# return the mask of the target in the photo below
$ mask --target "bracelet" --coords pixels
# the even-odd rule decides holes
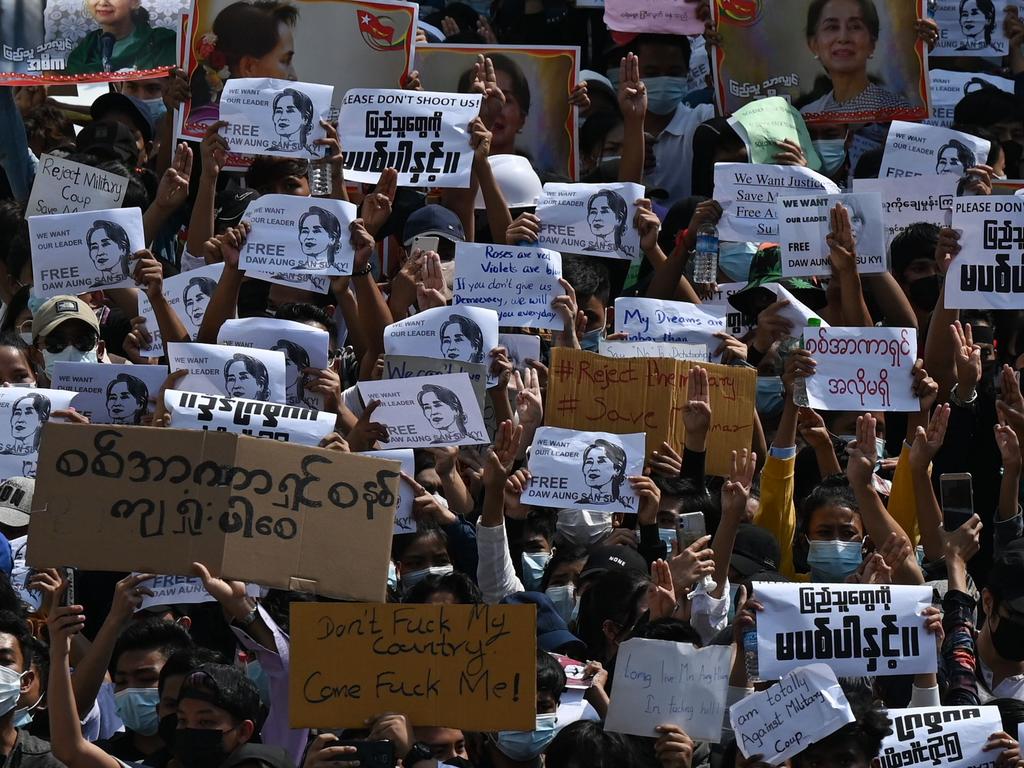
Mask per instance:
[[[233,624],[238,628],[245,629],[252,625],[256,620],[258,616],[258,608],[254,606],[248,615],[240,619],[236,619],[231,622]]]
[[[973,390],[971,397],[965,400],[958,395],[958,389],[959,385],[955,385],[950,392],[950,401],[955,405],[961,407],[965,407],[973,404],[978,399],[978,393],[977,389]]]
[[[366,266],[362,269],[353,271],[353,277],[365,276],[371,273],[373,267],[372,262],[368,262]]]

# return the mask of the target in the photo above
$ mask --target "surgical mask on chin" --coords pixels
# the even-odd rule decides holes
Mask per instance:
[[[519,761],[526,761],[533,760],[542,753],[553,739],[556,733],[557,714],[544,714],[536,716],[535,730],[529,731],[499,731],[494,738],[496,747],[506,756],[512,760]]]
[[[760,416],[776,416],[781,413],[784,405],[784,389],[781,378],[777,376],[762,376],[757,378],[756,409]]]
[[[415,571],[403,572],[400,577],[400,581],[404,590],[408,590],[415,585],[430,575],[443,576],[453,573],[454,569],[452,564],[440,566],[433,566]]]
[[[117,713],[128,729],[144,736],[154,735],[158,732],[159,720],[157,706],[159,699],[159,692],[157,688],[128,688],[115,693],[115,702]]]
[[[546,567],[551,558],[551,553],[547,552],[523,552],[521,556],[521,561],[524,585],[527,591],[533,591],[540,585]]]
[[[47,377],[52,381],[54,364],[57,362],[98,363],[98,356],[95,348],[86,352],[82,352],[70,343],[65,349],[58,353],[51,353],[45,349],[42,350],[44,361],[44,369]]]
[[[0,718],[15,709],[16,705],[21,694],[21,681],[24,673],[19,673],[9,667],[0,667]]]
[[[812,140],[812,145],[821,158],[822,162],[821,173],[828,176],[836,172],[841,168],[846,156],[845,139],[824,139],[822,140]]]
[[[739,282],[747,281],[752,260],[757,251],[757,244],[752,242],[719,242],[719,254],[718,267],[728,276],[730,280]]]
[[[572,543],[584,547],[596,544],[612,530],[611,514],[607,513],[576,509],[564,509],[559,511],[556,523],[556,531]]]
[[[990,626],[990,633],[994,649],[1004,660],[1017,662],[1024,661],[1024,625],[1012,623],[1003,617],[998,617],[998,627],[993,630]]]
[[[648,103],[648,111],[658,115],[670,115],[676,110],[687,94],[686,78],[669,76],[658,76],[643,79],[647,91]]]
[[[567,625],[574,619],[578,612],[578,602],[575,598],[575,589],[573,584],[554,586],[548,588],[545,593],[559,614]]]
[[[851,542],[836,540],[827,541],[809,541],[809,548],[807,558],[807,562],[811,570],[812,580],[816,582],[842,582],[848,576],[855,572],[862,562],[863,543],[859,541]]]
[[[604,334],[605,328],[604,327],[591,331],[585,332],[580,340],[581,349],[588,351],[597,352],[599,348],[599,343]]]
[[[162,97],[152,99],[141,99],[142,103],[145,104],[147,110],[150,118],[155,125],[163,116],[168,111]]]
[[[665,545],[669,554],[671,554],[673,544],[677,539],[677,533],[675,529],[669,528],[658,528],[659,538]]]
[[[34,718],[34,711],[39,705],[44,697],[41,693],[39,697],[31,706],[15,710],[15,715],[13,721],[14,728],[27,728],[32,722]]]

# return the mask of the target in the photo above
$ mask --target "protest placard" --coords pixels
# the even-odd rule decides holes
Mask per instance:
[[[1008,0],[940,0],[936,0],[933,17],[939,28],[939,37],[929,55],[939,57],[1001,57],[1007,54],[1009,46],[1005,33],[1003,22]],[[1017,7],[1017,3],[1010,2],[1011,7]],[[1013,93],[1012,87],[1008,92]]]
[[[720,114],[729,115],[745,104],[769,96],[781,96],[798,108],[807,122],[874,123],[897,119],[918,120],[928,117],[928,79],[926,46],[914,27],[918,18],[927,18],[926,0],[874,0],[870,6],[876,17],[870,37],[849,48],[832,45],[820,3],[813,5],[806,0],[774,0],[770,2],[712,2],[713,18],[720,41],[713,49],[712,64],[716,99]],[[863,83],[861,91],[835,94],[833,76],[843,83]]]
[[[890,245],[894,237],[911,224],[920,222],[944,226],[953,207],[953,201],[959,181],[958,177],[949,174],[937,175],[932,174],[915,178],[913,185],[898,179],[853,179],[853,193],[877,193],[881,199],[882,217],[886,249]]]
[[[960,252],[949,268],[945,282],[945,306],[955,309],[1024,309],[1024,268],[1021,264],[1021,255],[1024,250],[1024,197],[1003,195],[983,197],[960,197],[955,199],[952,217],[952,227],[960,232]]]
[[[777,153],[784,150],[779,143],[784,140],[797,144],[803,152],[809,169],[821,171],[821,159],[813,145],[805,123],[798,110],[781,97],[773,96],[750,102],[738,109],[728,119],[728,123],[742,139],[747,149],[749,162],[755,164],[773,164]]]
[[[35,295],[44,298],[60,295],[76,295],[99,288],[116,288],[133,286],[131,256],[146,246],[143,230],[142,213],[139,208],[120,208],[63,214],[30,216],[28,222]]]
[[[274,274],[262,273],[251,269],[246,272],[247,277],[256,278],[268,282],[323,295],[329,291],[331,278],[327,276],[307,273],[278,273]]]
[[[25,216],[61,214],[119,208],[124,200],[128,184],[128,178],[83,164],[49,154],[44,154],[39,157],[31,192],[25,210]]]
[[[634,513],[638,511],[638,497],[626,478],[642,474],[645,452],[645,434],[613,434],[601,432],[588,432],[540,426],[536,431],[530,453],[529,468],[532,477],[522,495],[523,503],[555,508],[585,508],[598,511]]]
[[[768,291],[776,297],[769,303],[785,300],[789,303],[779,309],[778,315],[791,323],[792,327],[791,333],[794,337],[800,335],[805,327],[809,325],[812,318],[822,326],[826,328],[830,325],[816,313],[801,302],[787,289],[779,283],[766,283],[759,287]]]
[[[968,169],[986,163],[990,147],[990,141],[944,127],[898,121],[894,121],[889,129],[878,178],[893,178],[939,174],[952,174],[959,178],[964,177]]]
[[[398,495],[395,512],[393,534],[397,535],[415,532],[417,528],[417,523],[413,516],[413,507],[414,495],[407,482],[399,482]],[[387,450],[375,450],[362,452],[367,455],[399,462],[401,466],[401,471],[410,477],[415,477],[416,471],[415,466],[414,453],[413,449],[389,449]]]
[[[390,355],[406,355],[490,365],[490,351],[497,345],[498,333],[498,314],[495,310],[462,305],[431,308],[386,327],[384,335],[384,352]]]
[[[207,308],[223,272],[223,262],[200,267],[181,274],[165,278],[163,282],[163,294],[168,304],[181,321],[192,339],[196,338]],[[151,344],[142,343],[141,353],[148,357],[162,357],[165,353],[164,343],[152,305],[145,291],[139,291],[139,314],[145,321],[143,326],[151,338]]]
[[[156,607],[175,605],[189,605],[216,601],[206,590],[201,579],[195,576],[179,575],[158,575],[145,581],[142,586],[154,594],[144,594],[138,610],[145,610]]]
[[[662,358],[611,358],[580,350],[552,347],[545,407],[545,423],[549,426],[588,431],[603,431],[615,434],[646,433],[646,452],[656,450],[664,440],[680,452],[685,432],[682,417],[688,377],[693,363]],[[706,462],[709,474],[728,475],[730,468],[731,451],[750,447],[757,377],[753,369],[713,364],[702,364],[709,374],[712,415]]]
[[[248,204],[242,220],[250,222],[251,230],[239,255],[239,266],[242,270],[276,274],[287,274],[350,275],[353,269],[354,251],[351,245],[350,225],[359,215],[354,204],[339,200],[273,194],[261,196]]]
[[[719,743],[725,709],[732,650],[729,646],[709,646],[702,649],[687,643],[651,639],[633,638],[623,643],[617,652],[611,697],[607,712],[606,730],[646,737],[657,737],[656,727],[663,724],[676,724],[696,741]]]
[[[26,565],[26,561],[28,536],[24,535],[10,540],[13,566],[10,578],[11,584],[22,601],[28,606],[30,611],[38,611],[42,603],[42,595],[40,591],[28,588],[28,582],[35,571]],[[73,585],[69,590],[73,592]]]
[[[630,0],[605,0],[604,24],[611,30],[622,32],[655,33],[681,35],[701,35],[704,31],[704,22],[698,16],[699,0],[644,0],[637,2]]]
[[[304,591],[353,600],[384,600],[399,473],[397,463],[353,454],[211,431],[50,423],[45,428],[30,528],[29,566],[67,565],[92,570],[131,570],[172,575],[191,575],[193,562],[203,562],[214,575],[283,589]]]
[[[763,679],[773,679],[809,662],[827,662],[837,676],[889,675],[934,672],[937,660],[935,639],[925,629],[923,610],[931,605],[931,588],[926,586],[833,584],[803,584],[754,582],[754,595],[764,606],[757,619],[758,670]]]
[[[729,717],[739,750],[746,757],[760,754],[769,765],[780,765],[813,743],[819,741],[855,719],[844,693],[836,678],[836,674],[826,664],[812,664],[794,669],[769,688],[746,697],[729,708]]]
[[[717,306],[722,306],[726,308],[725,322],[726,326],[726,332],[738,338],[742,336],[753,328],[755,318],[744,318],[742,313],[735,309],[729,302],[729,298],[735,293],[746,287],[747,281],[735,282],[718,283],[702,303],[706,305]]]
[[[484,409],[487,384],[487,366],[483,364],[468,363],[460,361],[402,355],[392,355],[384,354],[384,379],[394,379],[464,373],[468,375],[480,407]]]
[[[719,235],[722,240],[740,242],[760,242],[778,237],[777,200],[780,196],[818,193],[837,194],[841,191],[830,179],[802,166],[756,165],[744,163],[716,163],[714,170],[715,199],[721,203],[723,213],[718,225]]]
[[[503,82],[515,82],[519,96],[508,107],[507,120],[497,121],[492,132],[491,155],[516,154],[528,157],[536,172],[574,180],[578,178],[578,120],[569,97],[572,87],[580,81],[579,70],[580,48],[575,46],[520,46],[503,42],[500,46],[444,43],[417,46],[415,64],[425,88],[454,93],[464,90],[471,81],[476,56],[498,54],[493,60],[497,78]],[[530,107],[519,101],[525,93]]]
[[[562,329],[563,324],[551,308],[551,302],[564,292],[558,281],[561,276],[561,253],[543,248],[485,244],[457,243],[456,250],[453,306],[468,305],[497,311],[500,326],[526,328]]]
[[[52,386],[56,389],[71,391],[77,393],[70,404],[93,424],[139,425],[147,415],[152,413],[156,397],[168,374],[167,366],[159,365],[105,364],[59,361],[54,364]]]
[[[822,410],[883,411],[914,412],[920,411],[920,403],[912,390],[913,376],[912,369],[917,357],[917,334],[914,328],[866,327],[831,327],[827,328],[805,328],[803,345],[817,364],[814,374],[805,378],[810,407]]]
[[[220,344],[251,348],[266,348],[282,352],[285,357],[285,377],[286,397],[282,402],[292,405],[298,405],[316,410],[324,410],[324,395],[310,389],[311,376],[304,371],[309,368],[320,370],[328,368],[328,355],[330,336],[327,331],[300,322],[270,318],[229,319],[222,324],[216,339]]]
[[[540,336],[528,334],[500,333],[498,340],[498,344],[505,347],[510,361],[516,370],[523,374],[528,366],[528,361],[541,361]],[[511,386],[515,382],[509,382]]]
[[[0,480],[17,476],[36,477],[37,454],[41,448],[43,428],[55,411],[68,409],[77,392],[53,389],[18,387],[2,387],[0,391]]]
[[[230,78],[224,85],[220,101],[220,120],[228,122],[220,130],[230,151],[244,154],[307,158],[324,157],[327,147],[314,143],[326,137],[326,132],[320,121],[329,119],[333,95],[333,86],[268,78],[242,78]]]
[[[954,111],[956,104],[968,94],[980,90],[990,85],[1009,94],[1014,94],[1014,80],[979,71],[963,72],[931,69],[930,74],[930,85],[932,108],[932,115],[926,123],[950,128],[954,122]]]
[[[627,334],[628,342],[647,341],[705,344],[708,354],[713,353],[722,341],[713,334],[725,332],[726,307],[656,299],[621,297],[615,300],[616,330]]]
[[[310,409],[303,405],[290,405],[217,395],[167,389],[164,394],[164,405],[171,418],[171,427],[178,429],[210,430],[313,446],[318,446],[325,436],[336,430],[337,414]]]
[[[388,426],[388,446],[394,448],[421,448],[444,445],[481,445],[489,442],[482,412],[467,373],[359,382],[358,389],[364,403],[379,399],[380,404],[373,414],[375,420]]]
[[[599,342],[599,354],[609,357],[620,358],[658,357],[699,362],[707,362],[709,357],[708,345],[704,343],[683,343],[667,341],[633,341],[611,340],[602,338]]]
[[[218,344],[172,343],[166,344],[170,371],[187,370],[188,374],[176,384],[185,391],[280,403],[284,403],[286,399],[285,376],[285,355],[281,351],[250,347],[240,347]]]
[[[993,765],[999,751],[985,751],[984,747],[991,735],[1004,730],[998,706],[978,706],[974,707],[928,707],[891,709],[887,711],[893,731],[884,737],[878,758],[880,768],[909,768],[941,765],[945,768],[982,768]]]
[[[375,183],[385,168],[397,169],[399,186],[469,187],[473,153],[469,143],[468,125],[479,113],[482,95],[403,90],[377,90],[353,87],[342,99],[339,121],[341,143],[344,151],[344,173],[347,181]]]
[[[536,607],[532,605],[367,605],[295,602],[291,607],[292,660],[289,693],[289,720],[292,727],[361,727],[366,719],[386,711],[400,711],[418,724],[485,731],[534,729],[536,721]]]
[[[848,214],[854,238],[858,272],[862,274],[886,273],[886,249],[880,195],[873,193],[856,193],[852,194],[780,197],[777,204],[777,213],[779,224],[779,240],[782,259],[782,275],[787,276],[831,275],[830,251],[826,238],[831,232],[830,213],[837,204],[844,206]]]
[[[643,185],[628,183],[589,184],[569,184],[547,183],[537,203],[536,214],[540,220],[539,245],[564,253],[571,253],[620,259],[637,259],[640,255],[640,237],[635,225],[636,201],[645,197]]]

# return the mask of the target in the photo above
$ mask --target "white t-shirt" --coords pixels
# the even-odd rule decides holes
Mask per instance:
[[[700,124],[714,117],[714,106],[710,104],[702,104],[692,107],[681,103],[677,108],[670,122],[659,136],[654,146],[655,167],[644,178],[645,185],[652,188],[658,188],[666,190],[670,204],[691,195],[692,158],[693,154],[693,136],[696,129]]]

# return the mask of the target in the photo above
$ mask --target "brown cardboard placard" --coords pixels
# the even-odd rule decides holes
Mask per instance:
[[[289,713],[291,727],[362,727],[366,719],[390,710],[405,713],[415,725],[445,726],[475,731],[534,730],[536,713],[536,609],[535,605],[356,604],[294,602],[291,606],[291,653]]]
[[[384,600],[399,472],[399,462],[213,431],[48,423],[43,429],[27,559],[32,567],[72,566],[94,570],[143,571],[172,575],[190,574],[192,562],[203,562],[216,575],[288,590],[295,582],[314,586],[318,594],[357,600]]]

